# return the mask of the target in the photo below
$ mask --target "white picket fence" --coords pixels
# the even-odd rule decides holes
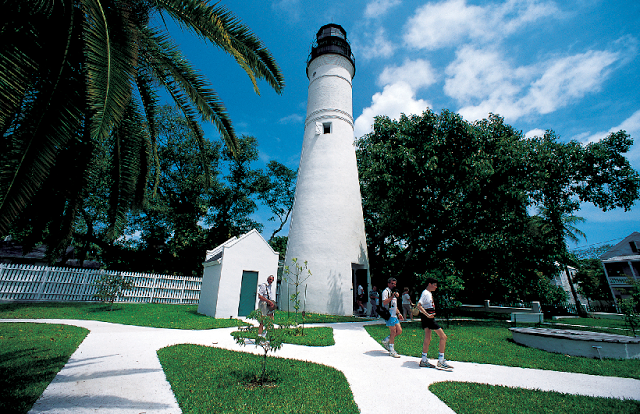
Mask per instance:
[[[84,269],[30,265],[0,264],[0,300],[29,301],[94,301],[93,295],[98,291],[94,282],[106,274],[120,275],[133,282],[134,287],[130,290],[125,291],[116,301],[120,302],[193,304],[198,304],[202,282],[202,278],[194,276],[180,276]]]

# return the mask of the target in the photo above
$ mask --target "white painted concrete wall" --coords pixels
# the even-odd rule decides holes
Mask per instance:
[[[355,152],[352,110],[352,82],[354,67],[347,58],[335,54],[326,54],[315,58],[308,67],[307,74],[309,79],[308,102],[303,145],[287,246],[286,264],[290,266],[292,257],[307,262],[312,275],[307,281],[306,311],[326,314],[351,315],[353,311],[352,264],[368,269],[367,249]],[[331,122],[331,134],[325,134],[316,127]],[[293,292],[293,287],[289,286],[289,293]],[[287,286],[281,287],[285,293]],[[370,287],[369,279],[366,284]]]
[[[273,275],[276,280],[272,286],[273,294],[276,295],[278,260],[280,255],[273,250],[256,229],[237,238],[233,238],[207,253],[207,258],[203,264],[204,268],[202,286],[198,309],[198,313],[218,318],[237,317],[240,297],[243,271],[253,271],[258,272],[258,284],[265,283],[268,276]],[[221,252],[222,256],[217,260],[210,259]],[[256,296],[256,309],[258,300]]]

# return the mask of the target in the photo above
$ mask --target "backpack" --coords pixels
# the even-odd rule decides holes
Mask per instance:
[[[389,310],[385,307],[381,305],[378,305],[377,310],[378,315],[379,315],[386,321],[388,321],[390,319],[391,315]]]
[[[391,315],[389,309],[380,304],[377,308],[377,313],[386,321],[388,321],[390,319]],[[381,302],[382,300],[382,295],[381,297]]]

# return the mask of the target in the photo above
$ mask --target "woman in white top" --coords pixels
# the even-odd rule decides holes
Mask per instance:
[[[413,321],[412,307],[413,305],[409,293],[409,288],[405,287],[403,292],[402,299],[402,314],[405,321],[407,321],[407,315],[409,316],[411,321]]]

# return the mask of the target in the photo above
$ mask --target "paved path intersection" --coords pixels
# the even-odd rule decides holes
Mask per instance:
[[[356,403],[363,414],[386,412],[405,412],[454,413],[451,409],[427,390],[431,383],[448,380],[483,383],[583,395],[640,400],[640,380],[462,362],[451,362],[456,368],[451,372],[418,367],[419,359],[412,357],[390,358],[381,345],[368,335],[363,326],[376,321],[331,324],[336,344],[329,347],[314,347],[286,344],[274,355],[325,364],[343,372],[349,382]],[[30,413],[73,413],[176,414],[181,412],[164,374],[156,353],[159,348],[182,343],[197,344],[260,354],[261,350],[251,346],[242,347],[235,343],[230,334],[235,328],[204,330],[199,331],[140,327],[93,321],[57,319],[20,320],[13,319],[0,322],[30,322],[74,325],[89,329],[90,333],[34,405]],[[396,378],[398,385],[411,384],[412,392],[398,391],[398,398],[390,399],[385,392],[381,392],[380,378]]]

